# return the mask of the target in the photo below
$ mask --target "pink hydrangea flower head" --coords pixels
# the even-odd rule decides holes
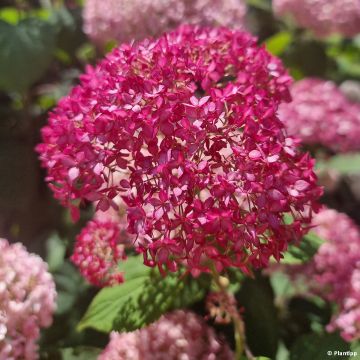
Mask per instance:
[[[321,145],[336,152],[356,151],[360,149],[360,104],[349,101],[333,82],[314,78],[307,78],[294,84],[291,89],[293,101],[290,103],[281,105],[279,111],[279,117],[285,124],[289,134],[298,136],[304,144],[313,145]]]
[[[257,45],[255,39],[247,33],[221,28],[204,28],[184,26],[156,40],[133,45],[123,45],[113,51],[94,69],[89,69],[68,97],[63,99],[50,117],[49,125],[42,130],[43,142],[37,147],[43,164],[48,170],[48,179],[56,196],[65,205],[74,209],[82,201],[98,201],[97,210],[107,211],[110,206],[118,207],[113,199],[120,195],[127,206],[128,232],[138,237],[138,250],[144,254],[145,264],[176,271],[178,264],[184,264],[196,275],[208,269],[209,262],[213,262],[219,270],[228,265],[245,269],[249,266],[264,267],[272,255],[278,260],[294,234],[301,237],[311,219],[311,211],[304,213],[305,208],[314,208],[321,190],[316,184],[312,158],[298,151],[296,140],[286,136],[283,125],[276,115],[279,103],[289,99],[288,86],[290,79],[279,60]],[[282,220],[285,212],[292,212],[295,218],[294,223],[286,225]],[[117,172],[125,172],[127,176],[116,177]]]
[[[95,219],[99,216],[95,216],[94,220],[88,222],[81,232],[77,237],[73,254],[71,258],[73,262],[79,269],[82,275],[92,284],[96,286],[111,286],[120,283],[124,281],[123,273],[118,270],[118,263],[126,259],[125,247],[130,243],[131,236],[126,231],[124,223],[112,220],[112,218],[107,220],[101,220]]]
[[[291,15],[299,26],[312,30],[318,37],[325,37],[334,34],[340,34],[347,37],[352,37],[360,33],[360,2],[356,0],[273,0],[273,10],[278,16]]]
[[[52,321],[52,317],[56,304],[56,294],[55,285],[51,275],[48,271],[46,263],[37,255],[28,253],[24,247],[19,243],[11,245],[4,239],[0,239],[0,360],[18,359],[33,360],[38,358],[37,352],[38,348],[36,343],[40,335],[40,328],[49,327]]]
[[[120,42],[143,39],[152,36],[158,36],[165,32],[173,29],[183,23],[196,24],[204,26],[221,25],[236,28],[241,28],[243,24],[246,11],[245,1],[241,0],[129,0],[86,0],[84,10],[84,28],[85,32],[92,40],[98,44],[105,44],[110,40],[116,40]]]
[[[147,327],[131,333],[119,333],[113,332],[109,343],[106,348],[100,356],[98,360],[157,360],[164,359],[173,360],[182,359],[213,360],[217,359],[222,360],[233,360],[234,356],[227,344],[222,344],[217,338],[214,330],[207,325],[202,318],[195,314],[187,311],[178,310],[163,316],[156,322]]]
[[[311,262],[303,266],[290,269],[290,273],[296,278],[301,274],[308,282],[312,292],[323,297],[328,300],[336,303],[338,308],[327,328],[330,331],[340,330],[342,336],[345,340],[350,341],[360,339],[360,263],[359,259],[360,255],[360,230],[353,221],[346,215],[331,209],[324,209],[313,217],[314,232],[327,241],[321,246]]]

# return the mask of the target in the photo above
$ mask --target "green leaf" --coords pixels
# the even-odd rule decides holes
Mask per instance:
[[[156,320],[163,314],[173,309],[185,307],[201,299],[205,294],[205,289],[208,283],[202,283],[202,278],[195,280],[186,276],[179,278],[179,274],[169,274],[164,278],[156,271],[152,271],[147,267],[142,264],[142,257],[141,256],[131,257],[122,265],[125,275],[125,282],[117,286],[102,289],[93,300],[83,318],[78,325],[78,331],[88,328],[92,328],[104,332],[109,332],[113,329],[119,331],[132,331],[142,327]]]
[[[293,265],[298,264],[302,264],[307,262],[311,260],[318,250],[321,245],[326,241],[321,238],[314,233],[310,232],[304,236],[302,240],[297,244],[293,244],[289,246],[288,251],[284,254],[283,258],[280,263]]]
[[[60,267],[55,270],[54,277],[55,281],[58,295],[56,313],[57,315],[61,315],[65,313],[70,310],[77,300],[80,294],[84,293],[88,286],[78,272],[67,259]]]
[[[281,302],[286,298],[290,297],[296,293],[295,288],[294,290],[294,285],[291,281],[286,273],[279,271],[277,271],[272,273],[270,279],[273,290],[274,290],[275,296],[278,302]]]
[[[65,257],[66,250],[66,246],[64,242],[59,236],[59,235],[55,233],[50,236],[50,237],[47,241],[46,245],[47,253],[46,261],[49,267],[49,270],[52,272],[60,268],[64,261]]]
[[[23,19],[15,26],[0,20],[0,47],[1,51],[0,56],[0,89],[7,91],[25,92],[32,84],[40,79],[47,69],[51,61],[54,48],[55,38],[55,32],[53,27],[47,22],[36,19]]]
[[[247,0],[247,3],[248,5],[261,10],[267,11],[271,11],[271,5],[268,0]]]
[[[356,341],[352,343],[351,344],[351,351],[355,353],[355,352],[358,353],[354,356],[356,356],[360,355],[360,341]]]
[[[312,334],[304,335],[297,340],[293,346],[290,353],[290,360],[320,360],[329,359],[332,357],[339,359],[350,359],[350,356],[341,356],[338,352],[345,352],[350,350],[350,345],[345,342],[339,335],[335,334],[316,334]]]
[[[276,34],[271,37],[265,41],[266,47],[268,51],[274,55],[279,56],[283,54],[291,43],[293,39],[291,32],[285,31]]]
[[[10,24],[17,24],[21,17],[20,15],[20,11],[17,9],[13,7],[6,7],[0,9],[0,20],[2,20],[9,23]]]
[[[17,23],[23,19],[28,18],[37,18],[45,20],[49,19],[50,15],[50,11],[47,9],[41,8],[23,12],[14,7],[3,7],[5,8],[0,8],[0,20],[2,20],[10,24],[16,25]]]
[[[100,349],[89,347],[82,346],[82,347],[60,349],[61,354],[63,360],[96,360],[98,357],[101,351],[101,349]]]
[[[360,174],[360,153],[353,153],[351,154],[342,154],[333,156],[329,160],[325,161],[317,161],[316,167],[319,171],[326,170],[335,170],[341,174],[345,175],[356,174]]]
[[[277,315],[277,310],[274,304],[274,295],[268,278],[263,277],[258,274],[255,279],[246,278],[236,296],[240,306],[245,308],[243,314],[244,318],[247,343],[252,353],[256,356],[265,356],[273,359],[276,354],[279,341],[279,329]]]

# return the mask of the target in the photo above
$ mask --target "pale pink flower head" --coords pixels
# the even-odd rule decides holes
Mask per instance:
[[[197,360],[233,360],[234,356],[227,344],[221,343],[212,329],[197,315],[188,311],[178,310],[163,316],[156,322],[147,327],[131,333],[119,333],[113,332],[109,343],[106,348],[100,356],[98,360],[176,360],[180,359]]]
[[[92,40],[98,44],[104,44],[111,40],[116,40],[120,42],[136,40],[140,40],[149,37],[159,36],[164,32],[171,30],[183,23],[194,24],[205,26],[226,26],[239,29],[243,26],[246,7],[244,0],[130,0],[86,0],[84,10],[84,31]]]
[[[40,329],[51,325],[52,317],[56,304],[56,294],[55,285],[52,276],[48,271],[46,263],[37,255],[28,253],[24,247],[19,243],[11,245],[4,239],[0,239],[0,360],[18,359],[33,360],[38,358],[38,350],[37,341],[40,335]]]
[[[281,105],[279,111],[279,117],[284,123],[289,134],[297,136],[301,139],[304,144],[311,145],[319,145],[337,152],[355,151],[360,149],[360,104],[350,101],[339,89],[334,82],[313,78],[307,78],[295,83],[291,88],[293,102]]]
[[[125,248],[131,244],[131,237],[127,232],[125,226],[124,221],[116,221],[124,218],[114,219],[114,214],[109,215],[107,211],[105,216],[101,216],[102,220],[96,219],[100,216],[96,215],[94,220],[88,222],[79,235],[77,236],[73,254],[71,258],[73,262],[79,269],[82,275],[92,284],[96,286],[111,286],[124,282],[123,274],[118,268],[119,262],[126,260]]]
[[[328,331],[340,330],[342,337],[348,341],[356,340],[360,339],[360,250],[360,230],[354,222],[346,215],[331,209],[324,209],[314,216],[313,221],[314,228],[313,231],[326,241],[319,249],[311,262],[303,266],[290,269],[290,273],[296,278],[299,276],[305,278],[309,285],[311,292],[321,296],[337,305],[337,309],[330,323],[327,327]]]
[[[128,232],[138,237],[138,250],[144,254],[145,264],[176,271],[178,264],[185,264],[195,276],[213,264],[220,270],[227,266],[235,266],[246,270],[248,266],[262,267],[267,265],[271,255],[278,259],[294,236],[302,237],[311,218],[311,211],[303,212],[305,208],[315,208],[320,192],[313,169],[314,161],[306,154],[299,153],[297,141],[286,135],[283,125],[276,115],[279,103],[289,100],[288,84],[291,80],[279,60],[257,45],[255,40],[250,34],[222,28],[204,28],[184,26],[156,40],[133,45],[123,45],[113,51],[94,69],[89,69],[68,97],[62,99],[50,117],[49,124],[42,130],[43,142],[37,147],[43,164],[48,170],[48,179],[56,196],[65,205],[73,209],[83,200],[97,201],[97,210],[107,211],[110,206],[117,208],[114,198],[120,195],[127,207]],[[295,221],[291,224],[283,223],[283,214],[292,211]],[[125,169],[128,177],[120,180],[115,174]]]
[[[318,37],[325,37],[334,34],[339,34],[348,37],[352,37],[360,33],[360,0],[273,0],[273,10],[278,16],[291,15],[299,26],[305,28],[312,30]]]

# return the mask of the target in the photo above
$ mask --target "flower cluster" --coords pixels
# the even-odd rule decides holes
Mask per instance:
[[[337,87],[333,82],[312,78],[307,78],[294,84],[291,89],[291,93],[294,100],[290,103],[281,105],[279,111],[279,117],[285,124],[289,133],[297,136],[301,138],[304,144],[313,145],[320,145],[337,152],[344,152],[360,149],[360,104],[351,102],[347,98]]]
[[[179,310],[172,313],[162,316],[158,321],[143,329],[130,333],[124,333],[120,334],[115,332],[111,333],[111,339],[107,347],[100,356],[99,360],[158,360],[162,359],[175,360],[179,359],[200,360],[210,360],[214,359],[231,360],[235,357],[228,346],[220,343],[215,334],[214,330],[208,326],[198,315],[185,311]]]
[[[118,266],[119,261],[126,260],[125,247],[130,242],[130,237],[126,232],[124,222],[115,221],[110,218],[106,220],[109,214],[105,212],[105,219],[101,220],[95,218],[86,225],[77,237],[73,254],[71,258],[73,262],[79,269],[82,275],[92,284],[96,286],[110,286],[124,282],[123,273],[119,271]]]
[[[317,36],[322,37],[337,33],[347,37],[351,37],[360,33],[360,2],[357,0],[296,0],[273,0],[273,8],[275,13],[280,16],[287,15],[292,15],[299,26],[312,30]]]
[[[301,273],[309,281],[310,289],[315,293],[326,298],[328,300],[334,302],[338,305],[338,311],[327,328],[330,331],[340,330],[342,335],[345,340],[349,341],[360,339],[360,237],[360,230],[348,216],[331,209],[324,209],[318,214],[314,216],[313,223],[315,226],[314,231],[321,237],[327,240],[319,249],[312,262],[299,269],[293,269],[292,272]]]
[[[201,28],[183,25],[176,31],[165,35],[157,40],[121,46],[108,55],[95,69],[89,68],[81,78],[81,84],[73,89],[70,95],[62,99],[50,117],[49,125],[42,129],[43,143],[37,146],[43,166],[48,169],[48,179],[56,196],[65,205],[71,207],[76,218],[76,205],[85,200],[97,202],[97,209],[104,211],[117,206],[114,200],[120,194],[127,207],[128,232],[137,236],[139,251],[143,253],[146,265],[163,267],[176,272],[178,264],[184,264],[196,275],[208,269],[209,263],[213,262],[219,271],[225,266],[236,266],[246,271],[249,266],[266,267],[270,257],[280,258],[290,240],[303,234],[311,220],[311,211],[303,212],[305,208],[316,208],[316,201],[321,192],[313,170],[314,161],[307,155],[299,153],[296,139],[286,136],[283,125],[276,115],[279,103],[290,99],[288,85],[291,81],[279,60],[257,45],[255,39],[249,34],[224,28]],[[291,224],[283,223],[283,214],[291,211],[296,220]]]
[[[38,358],[37,353],[37,341],[39,337],[40,328],[49,326],[52,321],[52,315],[55,309],[56,293],[54,282],[50,274],[47,270],[47,266],[39,256],[28,253],[24,247],[19,243],[11,245],[4,239],[0,239],[0,360],[19,359],[32,360]]]
[[[84,29],[91,39],[99,44],[104,44],[110,40],[116,40],[120,42],[129,41],[136,39],[142,39],[151,36],[158,36],[164,32],[173,29],[184,22],[191,24],[208,25],[221,25],[236,28],[242,27],[246,10],[245,1],[241,0],[134,0],[130,1],[126,0],[87,0],[85,4],[84,13]]]

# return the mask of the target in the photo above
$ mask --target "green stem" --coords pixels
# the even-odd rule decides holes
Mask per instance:
[[[217,271],[213,265],[212,270],[213,279],[219,290],[224,296],[227,301],[229,306],[231,306],[231,313],[230,315],[232,319],[234,325],[234,329],[235,345],[236,346],[235,353],[235,359],[239,360],[241,359],[245,349],[245,336],[244,325],[241,317],[237,309],[237,305],[233,305],[234,301],[233,295],[227,291],[227,286],[223,283],[226,278],[222,278]]]

